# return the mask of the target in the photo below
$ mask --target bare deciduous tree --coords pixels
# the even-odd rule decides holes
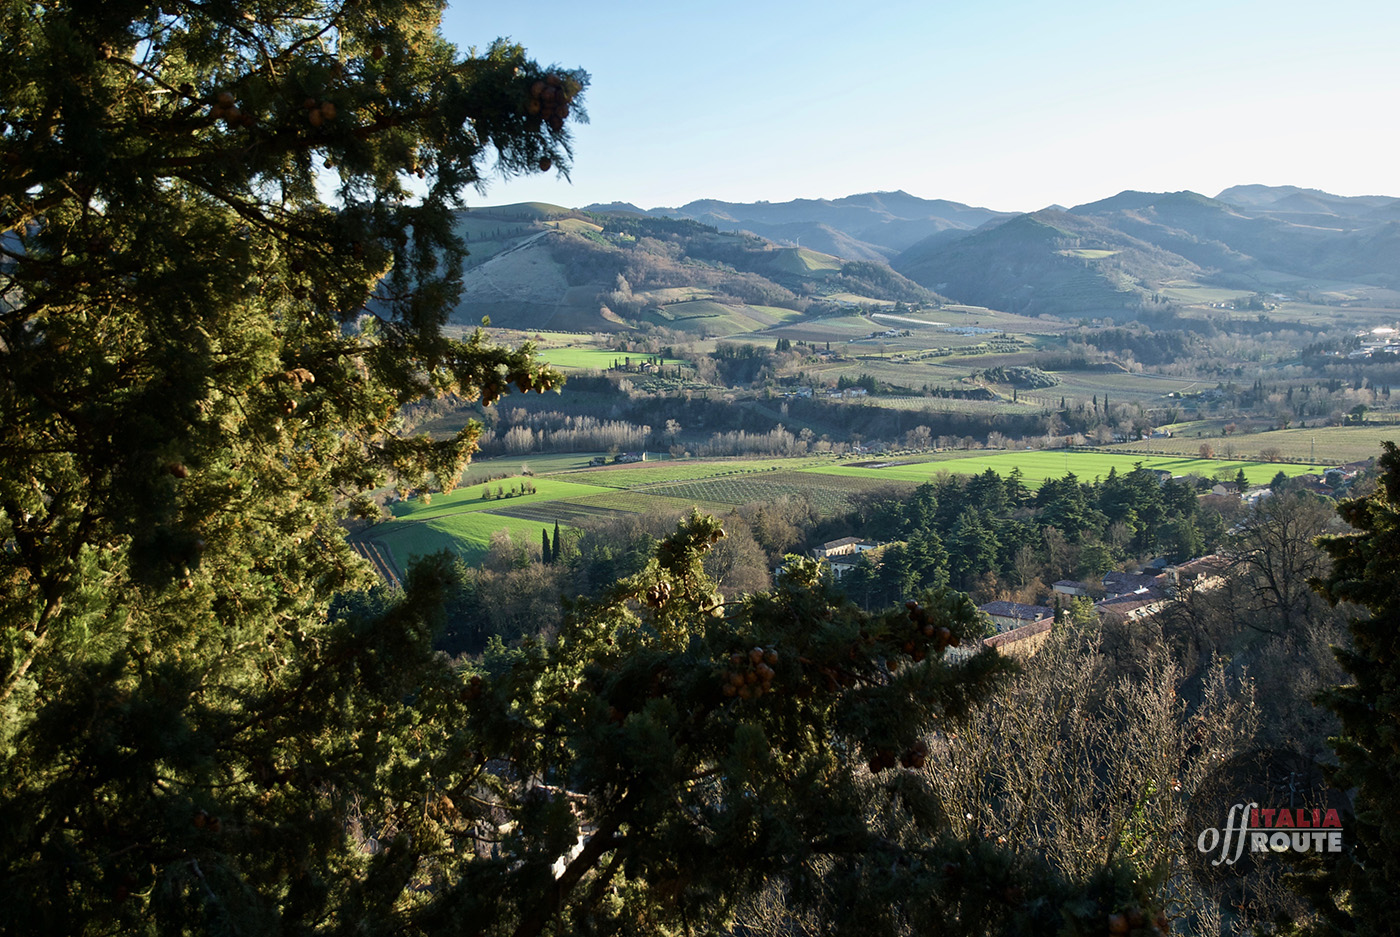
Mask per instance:
[[[1307,492],[1282,492],[1260,500],[1237,528],[1229,549],[1233,569],[1250,599],[1251,614],[1241,622],[1248,627],[1274,635],[1287,635],[1314,611],[1324,606],[1308,582],[1327,573],[1328,559],[1314,544],[1317,536],[1339,530],[1340,525],[1331,503]]]
[[[950,823],[960,835],[988,838],[1041,853],[1073,877],[1088,879],[1117,855],[1170,863],[1172,888],[1179,912],[1190,911],[1191,931],[1218,934],[1217,901],[1191,878],[1187,864],[1197,833],[1187,827],[1186,801],[1214,765],[1249,744],[1258,729],[1258,712],[1250,682],[1229,679],[1224,664],[1217,660],[1207,668],[1198,699],[1190,705],[1182,697],[1185,672],[1160,649],[1149,654],[1142,679],[1116,675],[1112,660],[1101,651],[1095,624],[1079,630],[1070,624],[1029,661],[1009,692],[955,735],[937,739],[928,776],[942,799]]]

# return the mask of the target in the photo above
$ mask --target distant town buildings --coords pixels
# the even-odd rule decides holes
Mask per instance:
[[[1400,355],[1400,331],[1390,327],[1378,327],[1365,332],[1361,332],[1358,336],[1361,340],[1359,347],[1348,353],[1347,358],[1352,359],[1362,359],[1371,357],[1376,354],[1393,354]]]
[[[1114,571],[1104,574],[1096,588],[1082,582],[1061,579],[1052,586],[1054,594],[1068,599],[1102,594],[1093,606],[1102,619],[1112,617],[1127,622],[1141,621],[1162,611],[1170,601],[1189,591],[1206,591],[1223,585],[1228,561],[1223,557],[1211,555],[1154,570],[1132,573]],[[1053,629],[1055,610],[1045,606],[1034,606],[998,600],[978,607],[997,627],[998,633],[982,640],[981,646],[997,648],[1005,653],[1028,656],[1038,650]]]

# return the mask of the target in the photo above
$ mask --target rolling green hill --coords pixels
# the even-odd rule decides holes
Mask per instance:
[[[648,217],[629,212],[589,214],[535,202],[463,212],[457,223],[473,252],[454,319],[469,326],[488,316],[494,326],[526,330],[621,332],[651,324],[709,337],[724,337],[766,329],[811,313],[832,313],[838,303],[827,297],[857,295],[872,303],[939,302],[938,296],[877,262],[850,261],[806,248],[780,247],[753,234],[723,232],[695,221]]]
[[[1166,280],[1193,280],[1200,272],[1191,262],[1089,219],[1050,209],[1022,216],[953,241],[938,238],[902,253],[893,267],[916,282],[962,301],[1029,315],[1047,314],[1070,317],[1130,317],[1151,300],[1157,284]]]

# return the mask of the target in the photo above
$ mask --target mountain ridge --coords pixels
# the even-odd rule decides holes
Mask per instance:
[[[781,304],[798,307],[823,295],[860,295],[878,301],[917,295],[913,284],[957,302],[1067,318],[1105,317],[1117,319],[1155,312],[1170,304],[1162,291],[1198,287],[1275,292],[1297,290],[1333,291],[1339,283],[1400,292],[1400,199],[1386,195],[1338,196],[1312,188],[1244,184],[1223,189],[1215,196],[1182,189],[1174,192],[1127,191],[1064,209],[1056,205],[1033,212],[1001,212],[944,199],[925,199],[901,190],[782,202],[697,199],[677,208],[643,208],[627,202],[596,204],[579,211],[539,205],[486,209],[504,218],[527,217],[598,245],[615,235],[605,231],[636,228],[641,236],[675,243],[692,275],[714,286],[715,296],[761,295],[755,277],[776,284],[771,291]],[[604,263],[619,270],[582,276],[577,257],[572,261],[571,289],[580,276],[606,294],[607,281],[622,269],[616,256]],[[770,269],[744,267],[762,253],[801,247],[798,253]],[[848,264],[875,264],[898,274],[897,280],[842,272]],[[844,275],[863,286],[845,292],[818,283]],[[718,288],[717,270],[729,265],[730,287]],[[794,272],[805,264],[812,267],[805,279]],[[632,249],[615,239],[613,248]]]

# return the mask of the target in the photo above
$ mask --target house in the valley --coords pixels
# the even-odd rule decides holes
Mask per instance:
[[[1053,620],[1054,610],[1048,606],[1032,605],[1008,601],[996,601],[979,606],[979,610],[988,616],[996,626],[999,632],[1007,632],[1025,626]]]
[[[834,557],[853,555],[870,551],[876,548],[879,544],[852,536],[827,542],[812,550],[812,555],[819,559],[830,559]]]
[[[862,555],[877,550],[880,544],[855,537],[846,537],[824,543],[811,551],[813,556],[831,566],[835,578],[839,580],[859,562]]]
[[[1012,629],[984,639],[979,643],[983,647],[992,647],[998,649],[1001,653],[1016,657],[1028,657],[1036,653],[1049,638],[1053,628],[1053,618],[1048,618]]]
[[[1057,595],[1067,597],[1085,597],[1090,595],[1090,590],[1088,584],[1074,580],[1058,580],[1052,586],[1053,592]]]

